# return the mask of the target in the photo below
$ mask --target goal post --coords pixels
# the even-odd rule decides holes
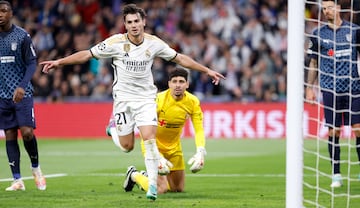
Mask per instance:
[[[360,136],[352,131],[351,124],[359,113],[354,103],[359,96],[357,92],[360,72],[359,67],[360,62],[358,50],[359,45],[360,17],[360,0],[340,0],[323,2],[315,0],[288,0],[288,18],[287,79],[286,128],[286,208],[311,206],[315,207],[342,207],[346,208],[355,207],[360,207],[360,145]],[[321,82],[307,83],[304,75],[313,69],[309,63],[315,56],[322,67],[318,71]],[[336,140],[329,136],[329,128],[328,124],[330,115],[336,115],[342,114],[342,126],[337,133]],[[312,87],[318,98],[312,103],[315,105],[305,104],[306,100],[304,93],[305,86]],[[325,91],[335,95],[334,98],[324,95]],[[334,20],[338,25],[335,31],[331,24]],[[334,101],[334,108],[324,104]],[[340,14],[342,22],[336,22]],[[338,80],[349,80],[342,83]],[[325,111],[328,121],[325,120]],[[352,116],[347,116],[349,112]]]
[[[304,36],[305,0],[288,0],[288,37],[287,60],[287,93],[286,116],[286,208],[298,208],[303,207],[303,190],[302,186],[303,180],[303,118],[303,107],[304,61]]]

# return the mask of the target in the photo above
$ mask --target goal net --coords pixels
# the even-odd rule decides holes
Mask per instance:
[[[336,103],[336,96],[351,96],[350,91],[342,91],[337,89],[339,83],[335,80],[339,77],[350,82],[349,88],[354,89],[353,81],[359,79],[358,72],[354,74],[356,61],[351,56],[351,51],[356,49],[357,44],[352,39],[354,34],[352,30],[357,27],[346,26],[349,32],[341,32],[337,28],[334,33],[325,34],[320,32],[315,32],[328,25],[329,16],[324,14],[324,10],[333,10],[340,13],[341,20],[359,25],[360,15],[359,11],[360,0],[335,0],[335,4],[341,4],[341,10],[334,7],[323,8],[321,0],[303,0],[296,1],[288,0],[289,22],[288,35],[289,39],[288,56],[288,69],[287,128],[287,166],[286,207],[360,207],[360,168],[356,144],[356,137],[350,125],[341,126],[340,130],[339,143],[335,143],[336,137],[329,141],[329,130],[325,120],[324,109],[330,108],[323,104],[326,99]],[[309,62],[315,57],[319,67],[333,66],[333,68],[318,72],[317,83],[308,83],[308,75],[314,69]],[[342,185],[338,187],[330,187],[334,180],[334,170],[337,163],[340,168]],[[342,62],[349,62],[347,72],[339,74],[336,67]],[[330,109],[334,118],[336,113],[355,113],[350,107],[346,109]],[[317,99],[309,100],[305,94],[306,88],[311,88]],[[303,129],[300,133],[302,140],[293,134],[297,127]],[[291,12],[297,12],[301,11],[302,22]],[[344,116],[342,120],[351,124],[353,118]],[[313,51],[313,44],[311,40],[317,40],[317,51]],[[294,45],[294,41],[299,41],[301,50],[292,48],[299,45]],[[340,148],[340,160],[334,160],[336,154]],[[304,93],[303,99],[299,101],[294,97]],[[323,90],[335,96],[323,96]],[[322,65],[320,62],[325,60],[333,63]],[[302,66],[301,73],[297,71],[297,64]],[[343,35],[348,42],[342,41],[339,35]],[[295,81],[300,77],[302,82],[302,86]],[[289,105],[294,105],[302,110],[301,112]],[[352,106],[353,99],[349,99],[349,106]],[[294,149],[302,147],[302,153]],[[324,85],[324,80],[332,80]],[[321,76],[331,77],[323,80]],[[354,95],[358,100],[360,95]],[[300,121],[294,122],[294,119],[300,119]],[[338,20],[335,15],[334,23]],[[316,54],[310,57],[309,53]],[[337,90],[328,90],[332,88]],[[300,180],[301,184],[296,181]]]

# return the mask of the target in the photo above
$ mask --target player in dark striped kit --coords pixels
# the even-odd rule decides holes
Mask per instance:
[[[4,190],[9,191],[25,190],[24,184],[21,178],[20,169],[20,151],[18,141],[18,130],[20,130],[23,140],[24,146],[30,158],[32,173],[34,177],[36,185],[39,190],[46,190],[46,182],[39,165],[39,161],[37,141],[33,131],[36,126],[35,124],[33,98],[33,88],[30,81],[36,69],[36,54],[29,34],[23,29],[11,23],[13,15],[10,3],[6,1],[0,1],[0,93],[0,129],[4,129],[6,140],[6,149],[9,163],[14,180],[9,187]]]
[[[311,38],[308,52],[310,59],[309,71],[307,79],[306,100],[312,102],[316,100],[316,95],[312,88],[315,84],[319,75],[319,83],[323,98],[325,120],[329,130],[328,149],[331,160],[333,177],[331,187],[335,188],[342,186],[342,179],[340,171],[340,148],[339,143],[341,125],[351,125],[354,131],[356,137],[357,153],[360,161],[360,80],[358,71],[357,60],[358,52],[360,52],[360,46],[355,44],[360,44],[360,30],[359,26],[344,20],[340,17],[341,4],[339,0],[327,0],[322,2],[321,8],[324,15],[328,21],[325,25],[315,30]]]

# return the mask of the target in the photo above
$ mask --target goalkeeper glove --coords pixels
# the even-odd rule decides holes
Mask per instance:
[[[161,175],[166,175],[170,173],[170,169],[173,167],[173,164],[162,156],[161,156],[159,160],[158,170],[158,174]]]
[[[191,173],[195,173],[199,171],[203,168],[204,164],[204,158],[206,154],[206,151],[204,147],[198,147],[197,149],[197,153],[188,161],[188,165],[191,165],[190,170],[193,172]]]

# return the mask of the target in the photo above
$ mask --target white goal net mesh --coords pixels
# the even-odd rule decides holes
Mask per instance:
[[[343,42],[338,38],[339,29],[334,30],[334,34],[323,32],[319,29],[328,25],[329,16],[325,14],[324,10],[331,9],[338,10],[332,7],[326,8],[322,7],[324,2],[316,0],[305,0],[305,61],[304,66],[305,70],[304,85],[306,93],[307,88],[311,88],[316,95],[316,99],[311,103],[307,96],[304,96],[304,120],[308,121],[304,128],[303,165],[303,205],[306,207],[360,207],[360,168],[356,143],[356,137],[350,125],[341,126],[338,146],[334,141],[336,141],[336,137],[329,142],[329,133],[324,114],[324,109],[328,109],[324,105],[325,96],[323,96],[323,91],[335,96],[326,98],[335,101],[337,96],[352,96],[356,99],[360,99],[360,95],[355,95],[347,91],[329,90],[330,87],[336,88],[339,84],[336,80],[340,77],[344,79],[350,80],[350,89],[353,88],[352,82],[360,77],[353,70],[356,62],[351,57],[351,50],[356,50],[357,44],[352,40],[353,36],[352,30],[357,27],[346,26],[351,32],[342,34],[348,42]],[[347,21],[351,24],[360,24],[360,0],[339,0],[334,2],[341,4],[340,15],[342,21]],[[309,73],[315,69],[311,67],[310,61],[316,57],[318,72],[317,82],[313,83],[309,83]],[[342,186],[338,187],[331,187],[332,183],[339,178],[334,177],[334,167],[339,164]],[[350,63],[349,71],[342,74],[336,74],[341,61]],[[350,106],[348,109],[331,109],[334,117],[335,113],[349,113],[357,114]],[[340,160],[330,159],[335,157],[336,148],[340,149]],[[317,40],[317,51],[313,51],[314,48],[311,40]],[[348,118],[343,117],[347,122],[352,123],[353,116]],[[320,61],[328,61],[333,63],[321,65]],[[318,82],[327,82],[331,79],[333,83],[322,84]],[[329,67],[333,68],[321,71],[321,67]],[[326,76],[331,78],[322,80],[321,76]],[[349,106],[353,105],[353,98],[349,102]],[[309,53],[315,54],[315,56],[309,56]],[[314,33],[315,29],[320,32]],[[334,22],[337,22],[336,17]]]

